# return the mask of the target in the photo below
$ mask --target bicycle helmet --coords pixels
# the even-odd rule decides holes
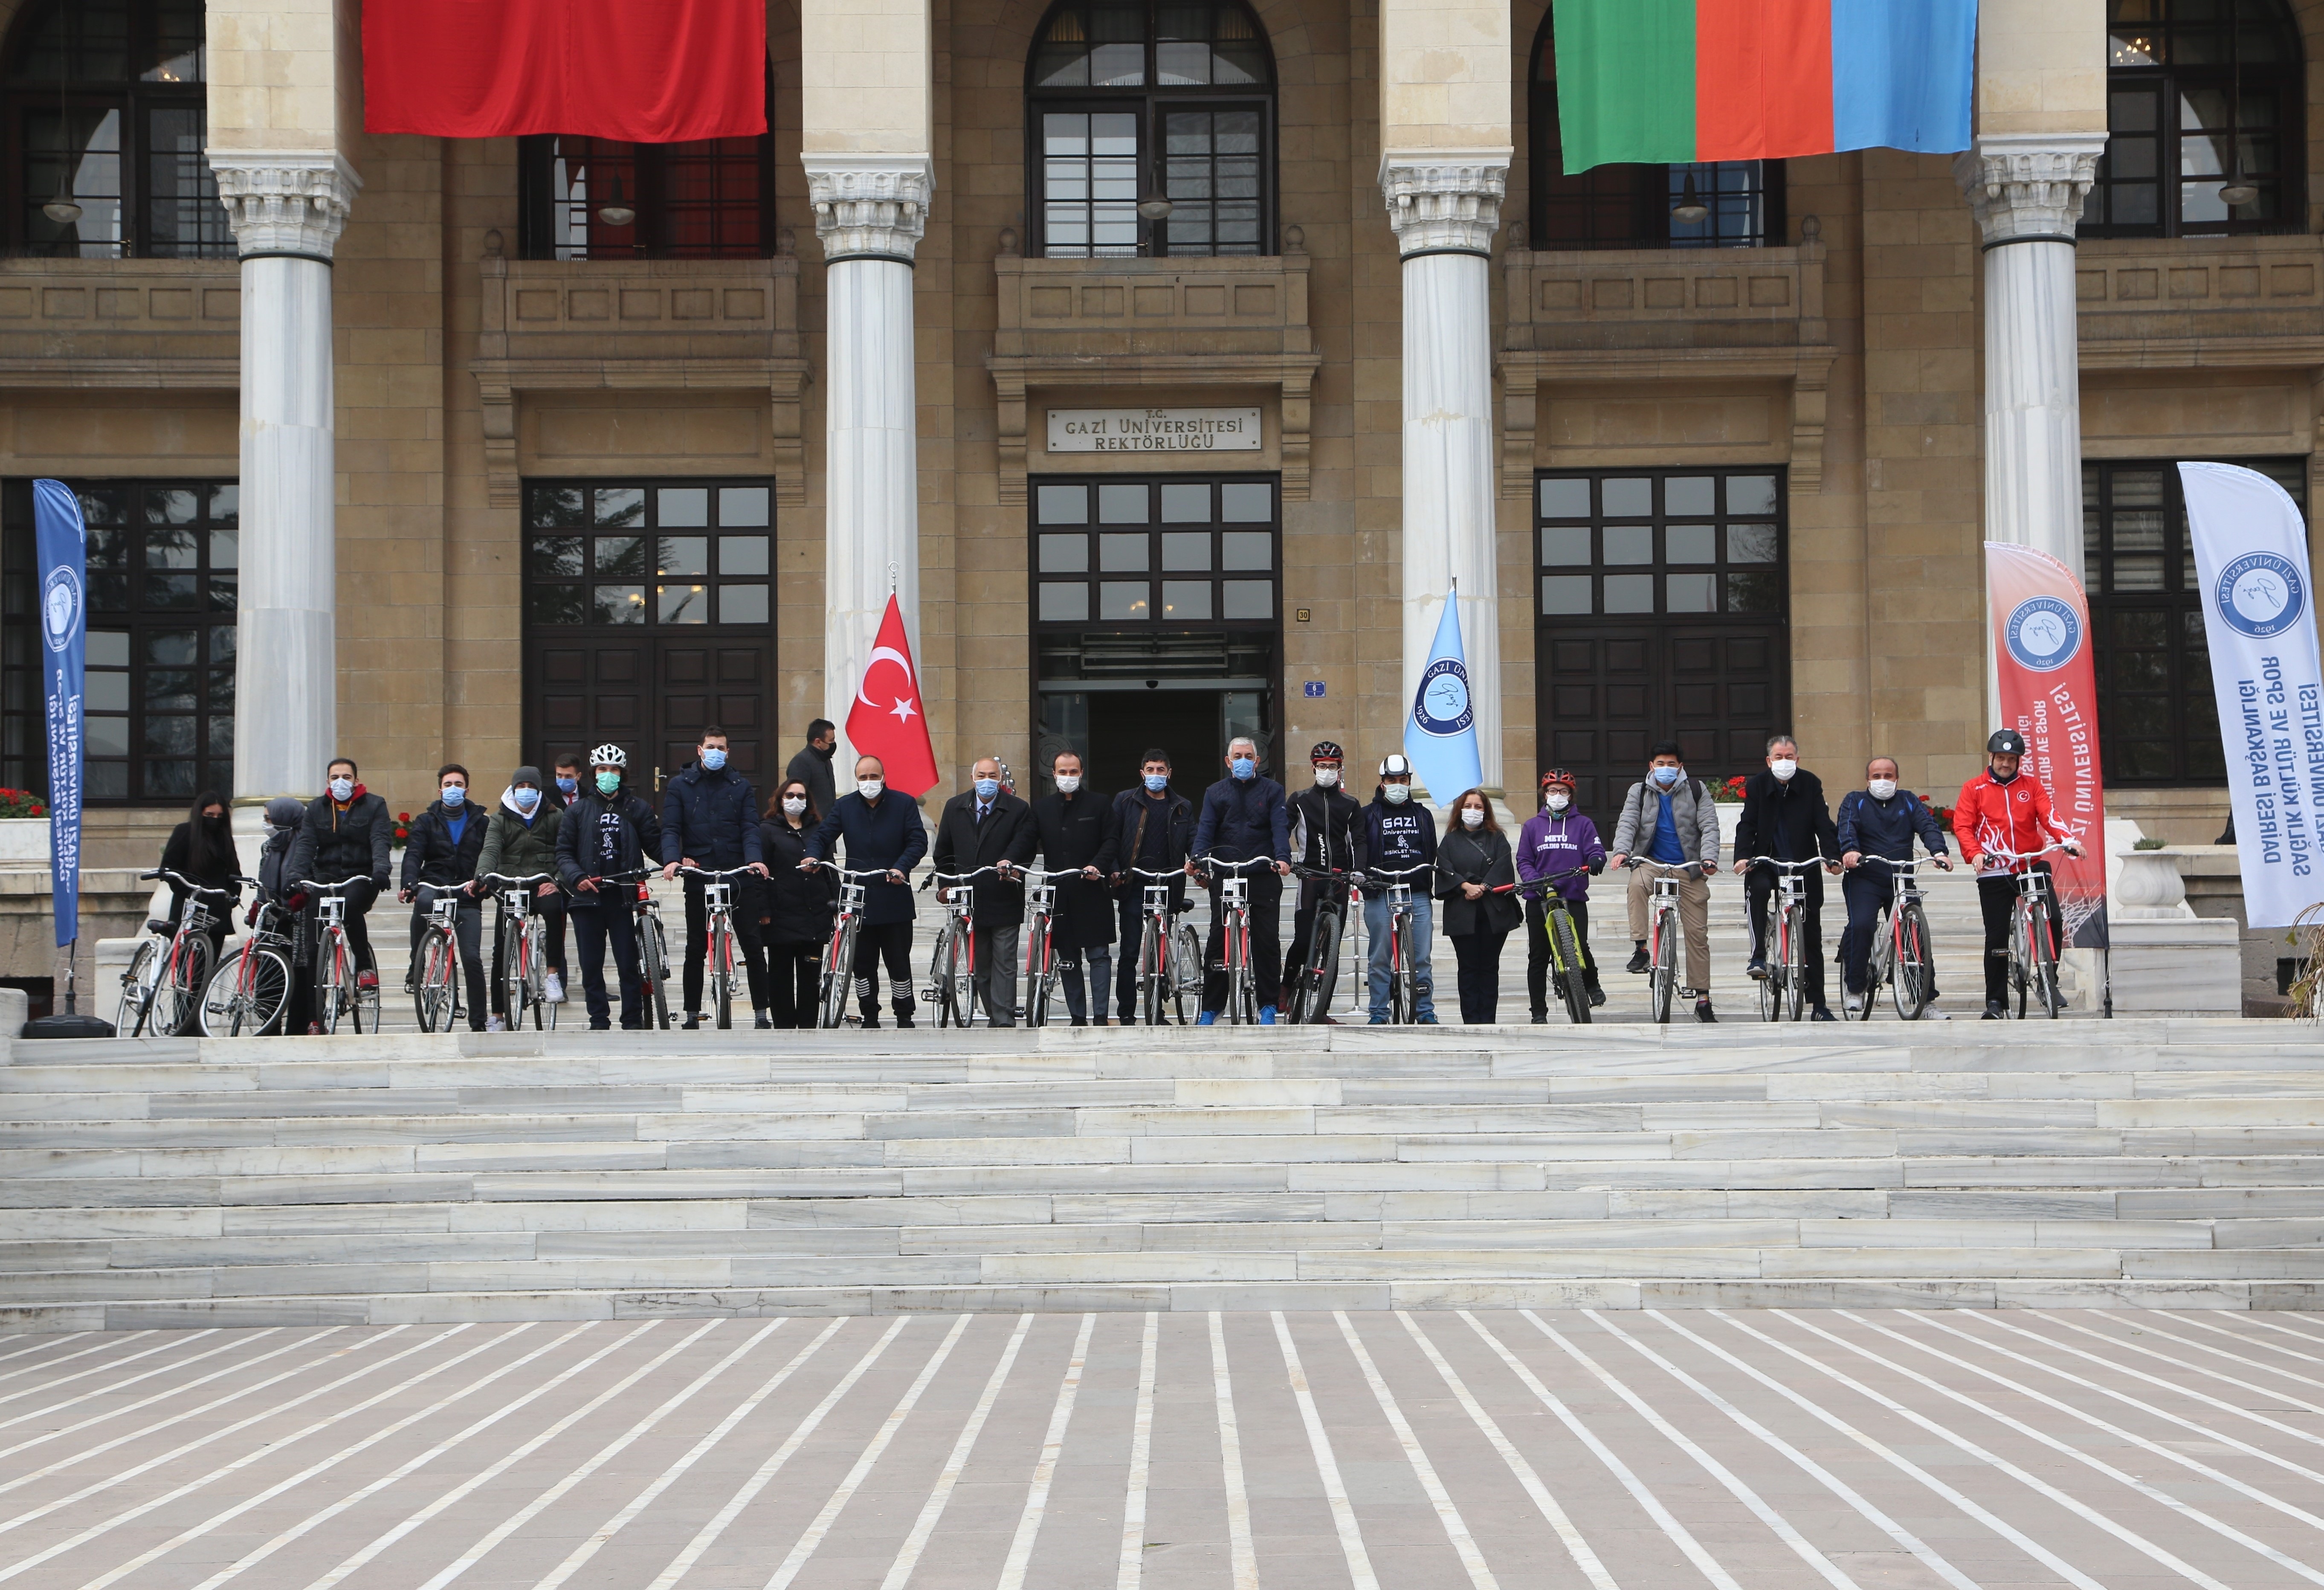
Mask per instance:
[[[622,747],[609,743],[597,746],[590,753],[589,759],[592,768],[608,766],[626,769],[628,760],[626,753]]]
[[[1379,763],[1379,775],[1383,778],[1397,776],[1410,777],[1414,771],[1409,759],[1400,753],[1390,753]]]
[[[1577,789],[1577,781],[1574,774],[1565,769],[1554,767],[1542,774],[1538,785],[1544,791],[1553,786],[1563,786],[1570,791]]]
[[[1344,762],[1344,752],[1338,744],[1327,740],[1317,744],[1311,749],[1311,763],[1320,763],[1327,761]]]
[[[2025,754],[2026,746],[2023,736],[2015,730],[2002,729],[1994,733],[1987,741],[1986,749],[1988,755],[2000,754],[2022,757]]]

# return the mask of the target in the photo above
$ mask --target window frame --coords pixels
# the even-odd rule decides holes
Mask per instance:
[[[1185,631],[1231,632],[1281,625],[1283,615],[1283,497],[1279,476],[1270,471],[1035,476],[1028,483],[1028,617],[1037,638],[1039,633],[1101,631],[1129,635]],[[1129,536],[1142,528],[1147,541],[1144,570],[1105,569],[1102,542],[1090,542],[1084,578],[1074,580],[1071,570],[1044,570],[1042,538],[1046,535]],[[1227,569],[1224,535],[1263,532],[1269,536],[1268,615],[1226,616],[1226,587],[1231,583],[1257,583],[1256,570]],[[1141,527],[1124,522],[1109,531],[1097,488],[1135,485],[1149,491],[1146,521]],[[1211,489],[1209,519],[1165,521],[1159,494],[1163,487],[1199,485]],[[1208,615],[1201,617],[1176,617],[1161,609],[1161,585],[1199,579],[1208,584]],[[1089,487],[1091,515],[1079,523],[1043,521],[1044,489]],[[1255,485],[1268,488],[1271,512],[1265,521],[1227,519],[1222,486]],[[1212,536],[1207,570],[1169,569],[1165,535],[1203,533]],[[1144,618],[1103,617],[1102,586],[1135,584],[1142,577],[1149,615]],[[1046,587],[1081,585],[1088,596],[1084,617],[1041,617]],[[1108,572],[1122,577],[1108,582]]]
[[[1533,614],[1536,624],[1591,622],[1703,624],[1730,619],[1759,624],[1788,617],[1789,565],[1788,481],[1784,466],[1749,465],[1536,469],[1532,495]],[[1711,573],[1720,605],[1710,610],[1673,609],[1669,605],[1670,577]],[[1714,530],[1713,560],[1674,562],[1668,555],[1668,531],[1674,522],[1684,526],[1707,525]],[[1673,513],[1667,508],[1669,481],[1701,478],[1720,481],[1711,513]],[[1591,509],[1587,518],[1545,513],[1543,487],[1551,482],[1575,480],[1591,483]],[[1652,510],[1646,515],[1609,515],[1604,507],[1605,485],[1612,480],[1651,481]],[[1612,609],[1605,606],[1605,580],[1609,577],[1648,577],[1655,580],[1655,605],[1648,609]],[[1654,553],[1646,561],[1612,560],[1603,553],[1608,527],[1646,526],[1653,537]],[[1731,511],[1727,505],[1726,479],[1763,477],[1772,480],[1775,504],[1769,513]],[[1545,554],[1546,531],[1587,525],[1593,555],[1588,563],[1550,562]],[[1553,578],[1586,578],[1591,581],[1592,607],[1588,612],[1547,609],[1545,581]],[[1780,596],[1773,608],[1738,608],[1727,605],[1733,576],[1766,574]],[[1777,542],[1773,560],[1731,558],[1731,527],[1771,524]]]
[[[1087,0],[1057,0],[1043,14],[1033,32],[1024,68],[1025,111],[1026,253],[1028,257],[1114,259],[1142,257],[1207,258],[1274,257],[1279,254],[1278,103],[1280,77],[1270,38],[1256,10],[1239,0],[1205,0],[1243,11],[1266,63],[1266,82],[1248,85],[1161,85],[1158,81],[1158,0],[1145,0],[1143,84],[1130,88],[1081,85],[1036,86],[1033,71],[1057,13],[1080,8]],[[1138,220],[1138,243],[1133,254],[1047,254],[1044,112],[1052,110],[1119,111],[1134,104],[1139,133],[1138,200],[1140,204],[1167,192],[1163,117],[1169,108],[1259,109],[1259,214],[1258,247],[1250,254],[1222,253],[1216,248],[1172,250],[1167,220]]]
[[[591,143],[627,149],[632,191],[622,194],[622,203],[637,211],[629,245],[590,243],[585,254],[560,254],[558,236],[554,173],[559,134],[530,134],[519,138],[519,254],[523,259],[569,262],[660,259],[704,260],[771,257],[776,254],[779,230],[776,212],[775,162],[771,130],[756,137],[758,236],[752,245],[674,252],[668,237],[671,212],[669,188],[669,153],[689,145],[625,143],[618,140],[591,139]],[[591,214],[592,234],[599,224]],[[705,140],[713,143],[742,140]]]
[[[521,624],[524,634],[575,634],[603,629],[687,634],[728,630],[772,629],[779,600],[775,537],[779,508],[773,478],[746,476],[698,477],[640,476],[610,478],[542,476],[524,479],[520,550]],[[659,585],[698,578],[688,575],[598,569],[596,542],[626,534],[643,539],[702,538],[708,541],[709,571],[698,577],[714,597],[709,617],[699,623],[678,623],[660,616]],[[607,524],[597,517],[596,492],[632,490],[643,493],[644,518],[632,530]],[[704,525],[660,523],[662,492],[699,488],[708,493]],[[604,624],[595,617],[597,589],[617,590],[639,585],[642,616],[634,624]],[[766,541],[766,569],[725,571],[719,540],[729,535],[760,535]],[[762,490],[767,495],[764,524],[723,524],[722,490]],[[580,571],[570,576],[542,573],[539,541],[576,537],[583,542]],[[766,617],[726,620],[722,615],[725,588],[763,587],[766,593]],[[585,522],[539,523],[545,494],[580,491]],[[567,589],[577,593],[578,620],[548,617],[540,592]],[[657,587],[650,598],[642,587]]]

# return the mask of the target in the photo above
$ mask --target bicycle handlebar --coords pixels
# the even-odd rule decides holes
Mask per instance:
[[[949,874],[932,872],[921,887],[925,888],[932,884],[948,888],[955,885],[972,883],[987,874],[1001,876],[996,865],[988,865],[965,873]]]
[[[1924,865],[1934,864],[1943,867],[1950,865],[1950,855],[1929,855],[1912,860],[1900,862],[1888,857],[1867,854],[1859,854],[1858,865],[1876,862],[1898,871],[1913,872]]]
[[[298,889],[319,895],[343,895],[348,888],[358,883],[369,883],[369,878],[356,878],[328,883],[314,880],[298,880],[293,886]]]
[[[1541,892],[1567,879],[1577,876],[1593,875],[1591,866],[1586,865],[1571,868],[1534,880],[1523,880],[1509,885],[1497,886],[1496,891],[1510,890],[1520,894],[1530,894]]]
[[[1351,883],[1360,882],[1365,874],[1355,871],[1324,867],[1314,867],[1303,863],[1293,863],[1292,869],[1293,874],[1308,880]]]
[[[736,867],[722,870],[706,869],[696,865],[681,865],[678,871],[683,874],[701,877],[711,880],[722,880],[749,874],[754,870],[752,863]]]
[[[189,893],[224,899],[234,899],[234,892],[221,887],[205,884],[170,869],[158,867],[153,871],[141,875],[141,881],[166,880],[185,888]],[[247,881],[237,876],[235,881],[238,883]]]
[[[1703,874],[1716,864],[1696,861],[1676,864],[1665,864],[1647,856],[1634,855],[1628,857],[1623,864],[1625,871],[1650,865],[1666,873],[1690,873]]]
[[[500,874],[481,874],[473,882],[496,885],[502,889],[530,888],[542,883],[558,882],[554,874],[544,873],[520,878]]]
[[[1747,859],[1751,865],[1766,865],[1781,870],[1803,871],[1836,864],[1821,857],[1812,858],[1805,861],[1784,861],[1774,857],[1762,855]]]
[[[1422,864],[1403,869],[1388,869],[1368,866],[1363,875],[1369,878],[1389,879],[1406,877],[1417,873],[1433,873],[1434,869],[1433,864]]]
[[[901,870],[893,868],[880,868],[859,870],[841,867],[835,863],[812,857],[806,858],[817,868],[826,868],[832,871],[844,882],[854,882],[860,880],[885,880],[890,874]]]
[[[1272,870],[1277,864],[1271,857],[1250,858],[1239,861],[1221,859],[1210,856],[1193,858],[1193,864],[1201,871],[1214,870],[1239,873],[1254,868]]]
[[[2032,853],[2015,853],[1996,846],[1987,846],[1981,854],[1983,857],[1995,857],[2009,863],[2032,862],[2054,852],[2067,850],[2067,841],[2052,841],[2052,843]]]
[[[1126,870],[1132,875],[1161,880],[1184,878],[1184,867],[1175,867],[1158,871],[1132,867]]]

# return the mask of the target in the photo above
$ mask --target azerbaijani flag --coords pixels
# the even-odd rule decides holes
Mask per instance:
[[[1554,0],[1557,95],[1565,171],[1571,175],[1607,162],[1679,163],[1790,157],[1880,146],[1922,153],[1953,153],[1969,145],[1977,0]]]

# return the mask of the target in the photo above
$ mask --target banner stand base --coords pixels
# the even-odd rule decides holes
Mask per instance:
[[[93,1015],[77,1013],[77,981],[73,967],[73,952],[77,948],[77,938],[66,948],[66,983],[63,1012],[26,1022],[19,1036],[34,1040],[80,1039],[110,1039],[115,1036],[115,1025]]]

